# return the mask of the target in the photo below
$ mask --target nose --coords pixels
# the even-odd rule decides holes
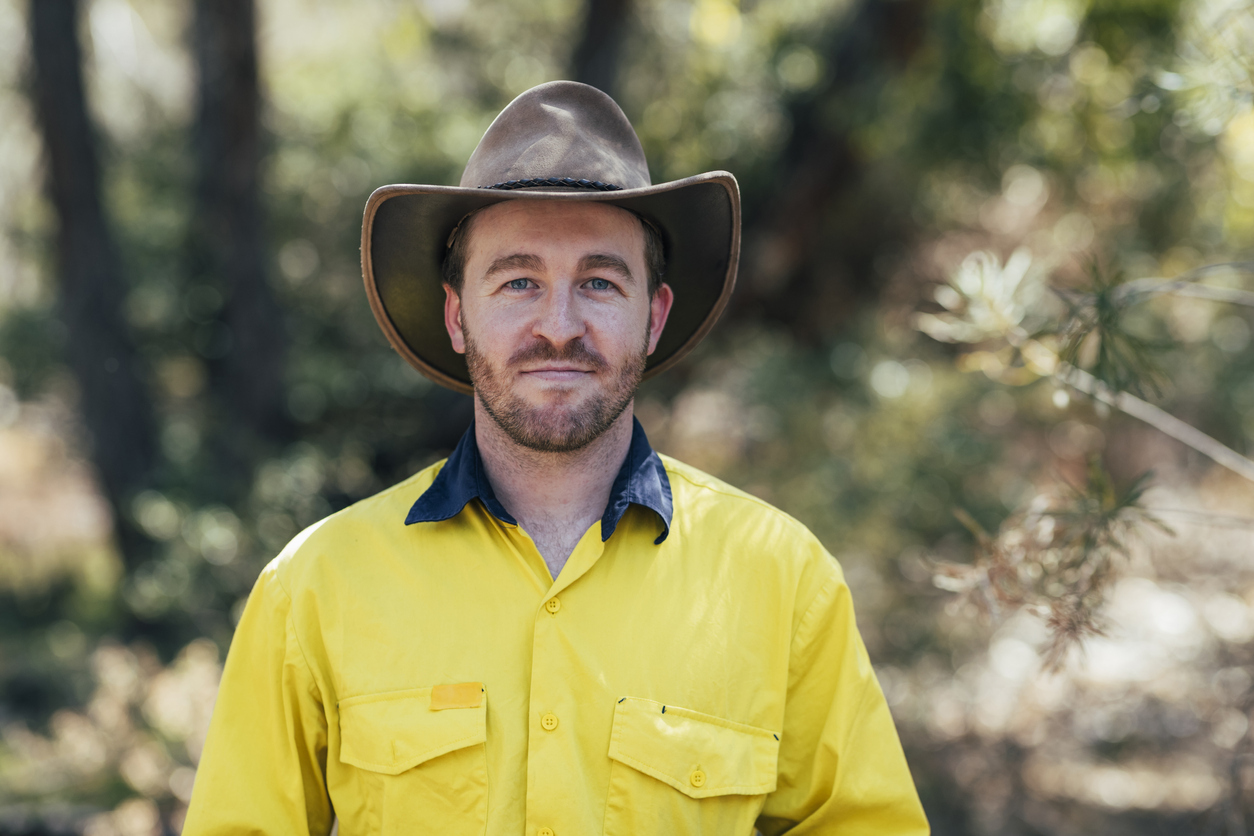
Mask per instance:
[[[545,293],[540,301],[540,308],[532,330],[533,336],[544,339],[556,346],[560,347],[573,340],[584,336],[586,328],[574,291],[559,284]]]

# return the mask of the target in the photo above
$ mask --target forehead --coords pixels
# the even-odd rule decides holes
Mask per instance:
[[[629,257],[643,257],[644,235],[640,220],[630,212],[609,204],[589,201],[511,200],[489,206],[472,217],[472,234],[468,238],[470,260],[520,252],[569,250],[579,255],[603,252]]]

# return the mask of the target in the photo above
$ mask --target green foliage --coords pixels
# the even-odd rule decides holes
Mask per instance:
[[[19,398],[31,399],[43,390],[59,367],[59,361],[62,355],[64,336],[59,325],[50,315],[48,311],[34,308],[20,308],[7,313],[0,321],[0,363],[4,364],[0,368],[9,374],[0,376],[0,382],[9,383]]]
[[[1062,360],[1076,367],[1088,370],[1099,380],[1116,391],[1128,391],[1141,396],[1148,390],[1155,395],[1161,395],[1164,373],[1154,357],[1166,348],[1163,344],[1156,344],[1136,334],[1129,326],[1128,308],[1129,296],[1119,292],[1124,277],[1119,273],[1107,274],[1095,260],[1087,267],[1091,283],[1080,291],[1060,292],[1069,307],[1067,322],[1062,326],[1063,345],[1060,354]]]

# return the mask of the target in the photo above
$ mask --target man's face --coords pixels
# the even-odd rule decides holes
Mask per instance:
[[[511,200],[481,210],[473,220],[461,294],[446,287],[445,321],[455,350],[465,354],[477,397],[493,420],[518,444],[544,452],[565,452],[580,449],[605,432],[631,402],[649,354],[655,349],[674,296],[665,284],[650,299],[644,253],[644,236],[639,219],[623,209],[595,202]]]

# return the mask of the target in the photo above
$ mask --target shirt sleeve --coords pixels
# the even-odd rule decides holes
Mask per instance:
[[[327,723],[322,698],[301,646],[291,618],[291,600],[272,565],[263,572],[252,591],[231,644],[183,830],[184,836],[218,836],[248,834],[328,834],[331,828],[332,812],[326,786]]]
[[[757,825],[765,836],[839,833],[843,836],[924,836],[929,830],[894,724],[856,625],[850,593],[837,566],[832,565],[832,573],[807,609],[794,635],[779,755],[777,789],[768,796]]]

